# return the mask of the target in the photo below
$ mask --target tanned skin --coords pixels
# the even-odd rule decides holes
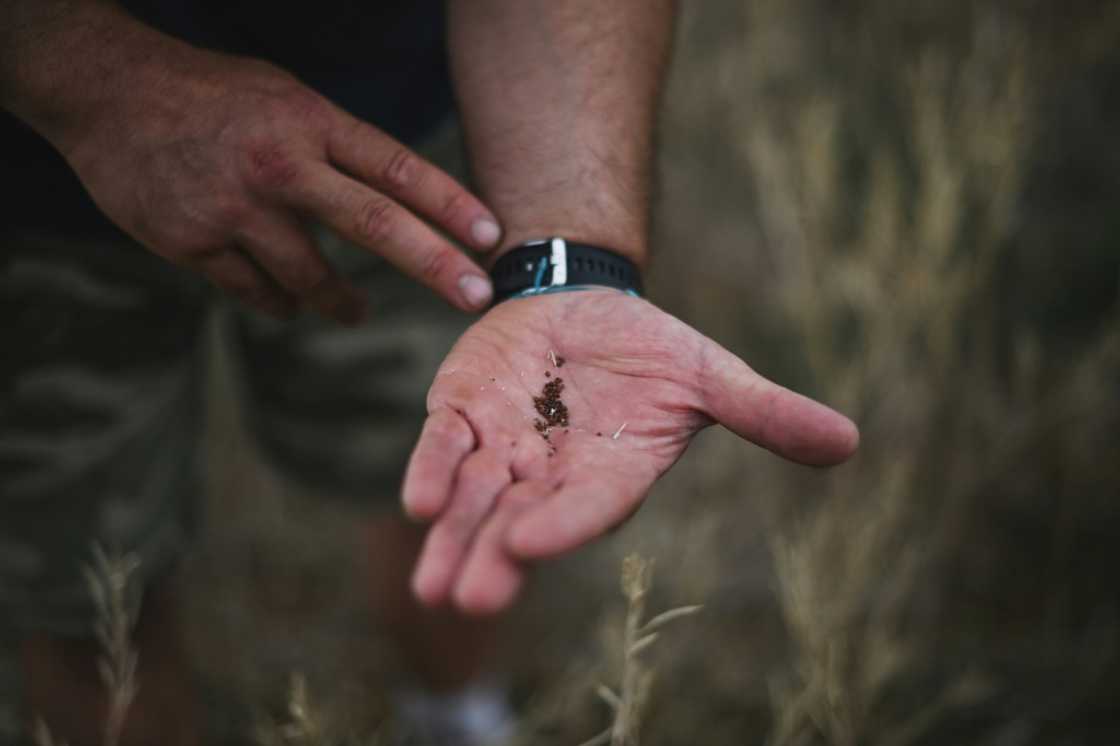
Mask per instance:
[[[647,255],[654,124],[672,37],[675,3],[668,0],[571,1],[567,2],[487,0],[460,0],[450,3],[450,45],[452,68],[476,181],[483,199],[501,218],[505,230],[503,250],[531,239],[555,235],[607,247],[644,266]]]

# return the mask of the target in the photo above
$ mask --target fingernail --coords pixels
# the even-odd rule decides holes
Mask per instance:
[[[461,277],[458,284],[464,299],[471,308],[482,308],[490,302],[492,295],[491,283],[483,277],[478,275],[469,274]]]
[[[501,232],[499,225],[490,218],[479,218],[474,221],[470,229],[472,238],[479,246],[488,247],[493,246],[499,239]]]

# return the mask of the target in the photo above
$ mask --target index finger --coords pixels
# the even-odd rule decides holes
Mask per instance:
[[[347,176],[324,162],[308,162],[296,178],[290,179],[278,196],[295,207],[309,212],[347,239],[380,255],[403,272],[430,287],[459,308],[474,312],[486,306],[492,297],[491,281],[478,265],[448,241],[390,198]]]
[[[477,442],[473,430],[461,414],[449,408],[442,407],[433,411],[427,419],[408,463],[402,488],[402,503],[407,514],[417,520],[431,520],[441,512],[449,499],[455,473],[463,459],[473,450]]]
[[[328,156],[334,164],[366,184],[391,196],[430,220],[462,243],[482,251],[494,248],[502,232],[495,217],[476,197],[449,175],[407,147],[375,127],[345,115],[349,125],[337,129],[328,141]]]

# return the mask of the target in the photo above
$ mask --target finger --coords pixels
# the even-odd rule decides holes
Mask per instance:
[[[361,293],[349,282],[335,271],[323,257],[311,238],[301,226],[289,217],[272,212],[258,214],[239,234],[238,241],[272,277],[280,286],[325,316],[347,324],[357,323],[365,317],[365,302]]]
[[[475,447],[475,436],[468,422],[457,412],[448,408],[438,408],[429,415],[408,464],[402,489],[402,500],[404,508],[408,515],[417,520],[430,520],[442,511],[449,500],[455,474],[461,462]]]
[[[458,472],[451,500],[446,509],[430,530],[421,553],[413,579],[413,590],[418,599],[430,606],[438,606],[447,599],[461,563],[480,525],[490,511],[498,494],[510,483],[511,477],[506,459],[494,451],[477,451],[466,458]]]
[[[519,560],[532,560],[553,557],[570,551],[606,533],[622,522],[634,512],[644,495],[644,489],[634,486],[634,481],[621,476],[584,477],[564,485],[540,504],[528,510],[512,523],[505,538],[505,547]]]
[[[840,463],[848,459],[859,446],[859,433],[853,421],[824,405],[772,382],[754,372],[747,364],[731,353],[719,347],[705,373],[702,394],[707,414],[740,436],[787,459],[807,465],[826,466]]]
[[[391,199],[348,177],[325,164],[311,163],[299,177],[286,180],[286,197],[292,204],[311,213],[349,240],[380,255],[399,269],[433,289],[454,305],[468,311],[479,310],[487,305],[492,297],[492,287],[489,279],[475,263],[420,220]]]
[[[291,317],[297,307],[295,300],[281,289],[248,258],[236,249],[220,249],[193,258],[189,263],[218,287],[246,304],[271,316],[282,319]]]
[[[476,537],[454,587],[453,596],[456,606],[466,613],[473,615],[485,615],[499,612],[509,607],[524,584],[526,568],[519,560],[511,555],[505,545],[505,538],[510,526],[524,511],[544,498],[552,490],[546,482],[529,481],[513,484],[498,497],[498,506]]]
[[[511,460],[511,470],[515,480],[524,481],[543,479],[547,476],[551,460],[550,453],[553,447],[535,433],[528,437],[518,438],[513,445],[513,450]]]
[[[351,121],[345,126],[339,127],[328,142],[328,153],[332,162],[366,184],[390,196],[429,219],[459,241],[478,250],[487,250],[495,247],[501,235],[500,227],[494,216],[476,197],[449,175],[375,127],[348,117]]]

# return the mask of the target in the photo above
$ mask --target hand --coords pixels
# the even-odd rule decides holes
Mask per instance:
[[[499,227],[487,208],[450,177],[374,127],[353,118],[287,74],[266,63],[197,50],[164,37],[121,82],[61,149],[99,206],[116,223],[159,256],[202,273],[216,285],[261,310],[284,317],[303,303],[342,321],[357,321],[364,307],[359,293],[326,263],[305,228],[304,219],[325,223],[344,237],[381,256],[464,310],[479,310],[490,300],[490,282],[480,268],[422,221],[421,216],[472,248],[486,250],[498,240]]]
[[[858,446],[858,431],[849,420],[829,408],[764,379],[727,350],[645,301],[611,289],[553,294],[504,302],[489,312],[461,337],[439,370],[428,396],[429,416],[411,458],[403,488],[404,509],[416,519],[433,521],[413,577],[413,590],[422,602],[435,606],[450,600],[467,613],[491,613],[509,606],[522,583],[527,562],[561,555],[614,528],[636,510],[654,481],[674,463],[698,431],[716,422],[785,458],[811,465],[832,465],[846,460]],[[560,380],[567,417],[555,401],[534,406],[544,386]],[[551,419],[555,424],[542,435],[539,424]]]

